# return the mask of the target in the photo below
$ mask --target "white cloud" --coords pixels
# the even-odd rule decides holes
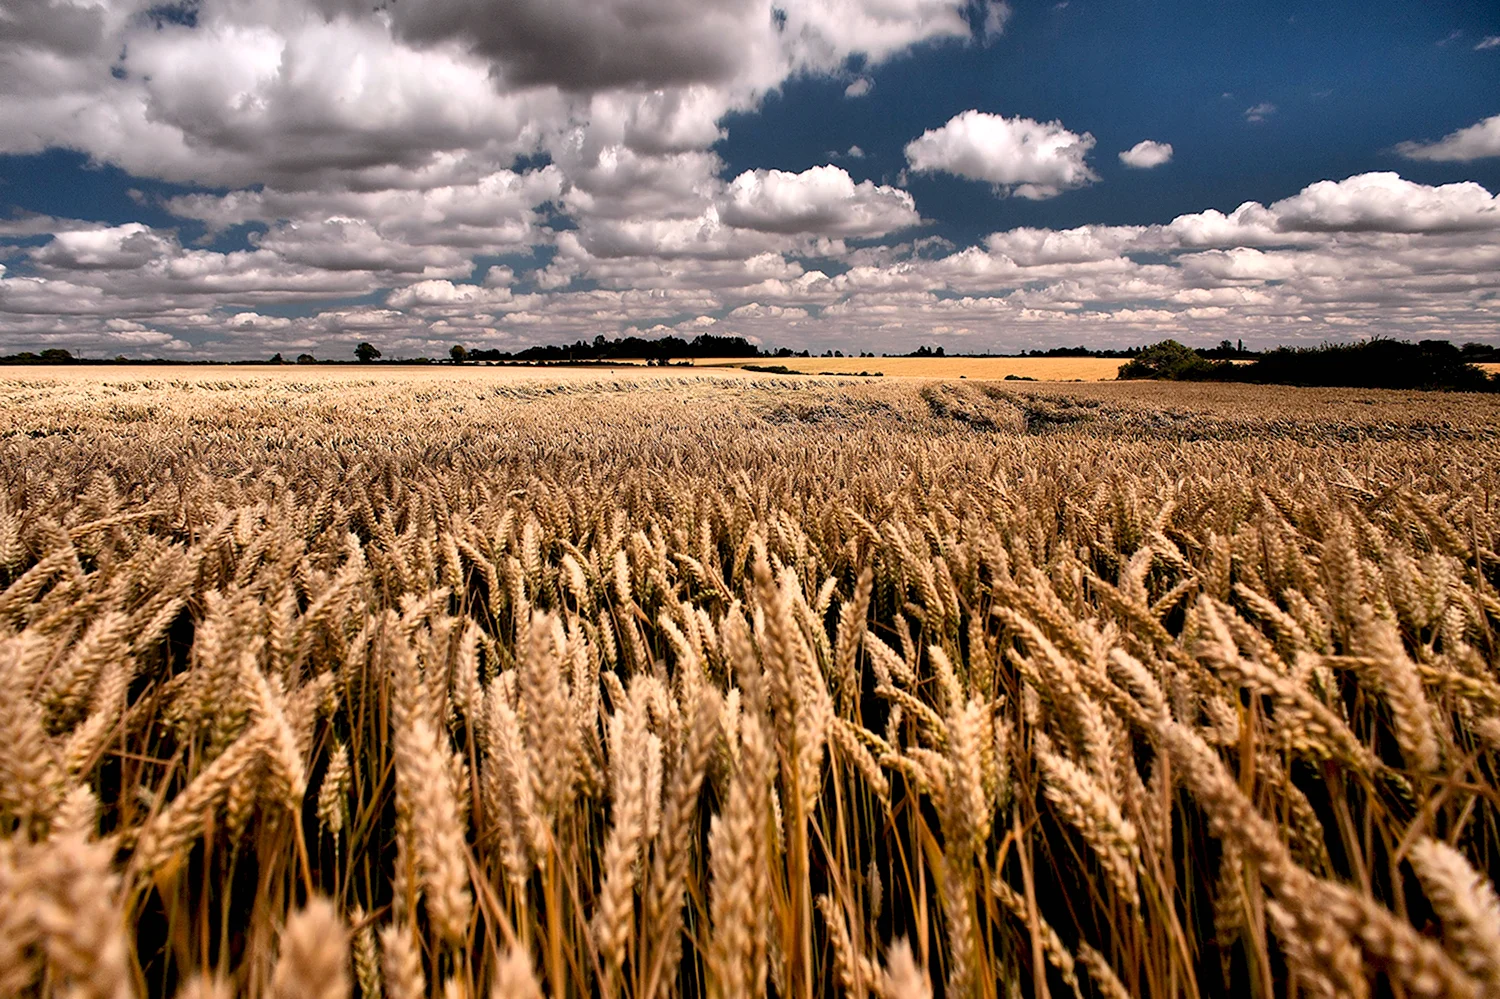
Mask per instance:
[[[1330,231],[1400,233],[1437,233],[1471,230],[1500,231],[1500,200],[1476,183],[1459,183],[1433,187],[1410,182],[1391,172],[1362,174],[1339,181],[1322,181],[1309,186],[1297,195],[1271,204],[1270,209],[1283,231]]]
[[[774,170],[760,170],[743,172],[730,183],[720,204],[719,214],[725,223],[742,228],[778,233],[809,233],[833,236],[879,236],[920,222],[910,193],[866,180],[856,185],[845,169],[827,164],[797,173]]]
[[[560,133],[562,143],[579,149],[586,154],[611,145],[622,145],[638,155],[659,156],[707,149],[727,134],[718,124],[720,117],[740,104],[740,98],[725,88],[697,84],[688,86],[644,91],[614,91],[592,94],[588,100],[586,113],[579,116],[586,124],[573,123]],[[555,153],[559,139],[545,142]]]
[[[565,102],[553,93],[497,94],[482,62],[452,50],[417,50],[397,42],[377,20],[340,18],[329,21],[293,6],[225,4],[202,7],[197,27],[151,24],[149,18],[123,16],[103,34],[96,50],[66,59],[0,42],[0,84],[10,95],[0,108],[0,149],[25,152],[52,146],[74,148],[140,176],[227,185],[276,182],[306,186],[332,175],[357,175],[391,167],[418,168],[443,151],[486,148],[507,156],[533,145],[528,123],[538,116],[565,113]],[[19,77],[46,80],[51,85],[14,92],[5,82]]]
[[[1014,12],[1012,5],[1002,0],[987,0],[985,7],[985,16],[983,26],[983,35],[986,40],[996,37],[1003,33],[1004,29]]]
[[[429,279],[401,288],[391,293],[387,298],[387,304],[395,309],[402,310],[429,307],[445,307],[460,306],[490,310],[517,307],[510,288],[493,288],[470,284],[457,284],[445,279]]]
[[[993,234],[986,238],[985,245],[991,254],[1001,255],[1024,267],[1052,264],[1075,264],[1116,258],[1135,244],[1144,230],[1140,227],[1086,226],[1068,230],[1021,228]]]
[[[1500,115],[1495,115],[1470,126],[1451,133],[1439,141],[1429,143],[1410,141],[1399,143],[1395,149],[1401,156],[1416,160],[1469,162],[1478,159],[1500,156]]]
[[[905,147],[906,158],[912,169],[920,172],[945,172],[990,183],[1003,192],[1030,199],[1046,199],[1097,180],[1085,158],[1096,142],[1092,134],[1070,132],[1058,121],[1043,123],[1023,117],[1008,118],[971,109],[956,116],[942,126],[925,132]]]
[[[1482,38],[1474,47],[1474,51],[1482,51],[1500,47],[1500,35],[1493,35]]]
[[[966,0],[777,0],[773,3],[759,0],[751,5],[763,10],[768,23],[778,19],[781,23],[778,35],[784,57],[797,67],[831,70],[841,67],[853,52],[866,55],[868,65],[876,64],[923,41],[969,38],[974,31],[968,15],[975,5]],[[772,18],[772,7],[780,14]]]
[[[344,0],[228,0],[195,6],[192,27],[150,15],[147,0],[116,0],[91,6],[69,0],[36,0],[5,14],[0,51],[0,153],[25,153],[66,146],[142,177],[229,187],[265,184],[288,190],[342,185],[365,189],[456,182],[510,165],[515,156],[551,149],[559,138],[581,127],[597,145],[622,144],[648,156],[706,149],[724,134],[718,123],[728,111],[753,109],[762,97],[797,73],[842,74],[853,56],[870,67],[921,42],[972,37],[987,7],[964,0],[515,0],[500,18],[481,0],[435,0],[422,4],[367,4]],[[436,164],[452,168],[450,177],[424,177]]]
[[[1262,122],[1277,112],[1277,106],[1270,102],[1260,102],[1244,110],[1244,116],[1247,121],[1254,123]]]
[[[57,232],[49,242],[31,251],[29,255],[33,262],[44,267],[66,270],[103,270],[142,267],[172,252],[176,241],[157,234],[141,223],[128,223],[120,226]]]
[[[384,236],[366,219],[332,216],[317,222],[291,222],[277,225],[264,234],[252,234],[250,242],[259,249],[274,253],[282,260],[330,271],[367,271],[393,275],[422,275],[460,277],[467,275],[471,268],[469,255],[449,246],[416,246]]]
[[[168,200],[165,207],[178,217],[202,220],[214,232],[251,221],[270,224],[272,246],[282,239],[305,244],[314,231],[341,231],[346,245],[357,228],[363,233],[359,238],[367,244],[378,241],[394,253],[409,247],[412,257],[431,260],[433,247],[450,254],[493,253],[521,251],[540,239],[538,206],[561,195],[563,183],[561,171],[552,166],[524,173],[499,171],[462,183],[415,189],[285,191],[271,186],[257,191],[242,190],[223,195],[200,194],[179,196]],[[391,269],[409,271],[392,258]]]
[[[858,159],[863,158],[865,154],[864,150],[858,145],[851,145],[845,154],[847,156],[851,158]]]
[[[1119,158],[1126,166],[1141,169],[1150,169],[1170,162],[1174,151],[1171,144],[1147,140],[1142,140],[1129,149],[1119,153]]]
[[[847,85],[844,91],[844,96],[851,99],[863,97],[870,93],[873,88],[873,81],[868,77],[859,77]]]
[[[1296,241],[1298,237],[1288,236],[1281,231],[1279,221],[1265,206],[1255,202],[1246,202],[1229,215],[1214,209],[1179,216],[1158,230],[1159,249],[1190,247],[1241,245],[1279,245]]]
[[[295,325],[295,321],[287,317],[265,316],[253,311],[245,311],[229,316],[225,321],[225,328],[234,331],[278,331],[290,329]]]

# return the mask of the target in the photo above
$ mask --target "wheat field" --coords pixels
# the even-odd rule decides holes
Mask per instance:
[[[729,368],[751,364],[759,366],[779,366],[804,374],[856,375],[862,372],[889,376],[956,380],[965,379],[1003,380],[1007,377],[1045,381],[1097,381],[1114,379],[1124,361],[1117,358],[1067,357],[847,357],[771,358],[748,361],[728,361],[716,359],[700,359],[694,363],[699,366]]]
[[[1480,996],[1500,994],[1500,908],[1492,879],[1500,842],[1500,679],[1497,668],[1500,407],[1494,397],[1174,385],[1019,386],[983,383],[737,377],[362,377],[226,371],[215,377],[8,378],[0,393],[0,995],[91,997],[647,997]]]

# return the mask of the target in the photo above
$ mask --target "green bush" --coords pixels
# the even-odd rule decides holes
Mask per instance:
[[[1134,359],[1121,366],[1118,375],[1118,379],[1147,379],[1194,380],[1214,377],[1224,365],[1216,364],[1207,360],[1195,350],[1169,338],[1146,348]]]

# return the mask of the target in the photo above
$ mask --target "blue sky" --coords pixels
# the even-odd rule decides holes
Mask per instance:
[[[951,352],[1144,343],[1170,335],[1193,342],[1308,343],[1373,335],[1500,340],[1500,9],[1472,3],[1004,2],[981,0],[513,0],[503,18],[464,0],[375,7],[343,0],[205,0],[155,7],[132,0],[50,0],[0,15],[0,351],[62,346],[92,356],[251,357],[289,351],[340,357],[364,338],[397,355],[437,354],[453,343],[506,349],[597,335],[725,333],[798,348],[886,351],[940,343]]]

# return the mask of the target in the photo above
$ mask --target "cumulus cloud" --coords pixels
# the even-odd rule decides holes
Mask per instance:
[[[718,122],[727,112],[752,109],[764,95],[798,73],[844,73],[851,57],[870,67],[921,42],[972,37],[987,7],[964,0],[516,0],[501,18],[482,0],[436,0],[421,4],[366,4],[343,0],[235,0],[195,6],[191,25],[156,15],[147,0],[113,0],[105,5],[39,0],[5,14],[0,53],[0,152],[25,153],[66,146],[139,176],[218,186],[274,185],[283,188],[413,186],[436,164],[451,168],[447,182],[508,165],[517,156],[547,150],[576,127],[598,132],[597,141],[652,155],[706,149],[723,134]]]
[[[716,207],[711,206],[696,216],[685,218],[588,219],[577,231],[560,233],[556,243],[560,257],[597,258],[692,258],[734,260],[769,251],[783,252],[792,248],[792,240],[783,234],[733,227],[722,220]]]
[[[499,18],[485,0],[431,0],[419,5],[389,5],[396,32],[417,44],[454,43],[489,61],[495,76],[511,87],[550,85],[571,92],[590,92],[615,88],[651,89],[698,83],[764,88],[776,85],[789,71],[836,69],[853,53],[876,63],[923,40],[966,37],[977,27],[981,33],[1002,26],[1005,4],[992,0],[977,6],[982,13],[972,25],[968,0],[515,0]]]
[[[1395,147],[1397,152],[1408,159],[1432,161],[1461,162],[1500,156],[1500,115],[1495,115],[1470,126],[1456,131],[1435,142],[1402,142]]]
[[[990,235],[984,243],[991,254],[1004,256],[1019,265],[1028,267],[1049,264],[1076,264],[1117,258],[1134,244],[1144,230],[1140,227],[1118,226],[1085,226],[1067,230],[1020,228]]]
[[[866,180],[856,184],[844,169],[827,164],[798,173],[775,170],[744,171],[729,184],[718,215],[729,225],[766,232],[874,237],[917,224],[920,220],[910,193]]]
[[[392,275],[422,275],[460,277],[467,275],[471,268],[470,257],[452,246],[416,246],[387,238],[380,233],[378,227],[365,219],[334,216],[315,222],[292,222],[278,225],[264,234],[252,234],[251,241],[257,248],[273,253],[284,261],[330,271],[366,271]]]
[[[1129,149],[1119,153],[1119,158],[1126,166],[1141,169],[1150,169],[1170,162],[1174,151],[1171,144],[1147,140],[1142,140]]]
[[[928,130],[904,148],[909,167],[918,172],[945,172],[990,183],[1000,192],[1034,200],[1049,198],[1098,180],[1085,158],[1096,142],[1091,133],[1072,133],[1058,121],[1043,123],[1024,117],[1010,118],[971,109],[955,116],[939,128]]]
[[[457,306],[490,310],[519,307],[510,289],[486,287],[470,284],[457,284],[445,279],[428,279],[396,290],[387,297],[387,305],[399,310],[436,307],[443,308]]]
[[[182,195],[166,200],[165,208],[179,217],[203,221],[212,233],[248,223],[324,225],[335,219],[357,219],[370,227],[384,241],[418,247],[442,247],[494,253],[523,248],[539,238],[540,206],[559,197],[563,188],[562,172],[551,166],[523,173],[497,171],[460,184],[444,184],[424,189],[383,189],[359,192],[341,188],[291,191],[270,187],[219,194]]]
[[[363,18],[328,21],[305,9],[271,4],[216,4],[201,9],[196,26],[151,23],[122,4],[111,6],[96,47],[70,57],[0,41],[0,87],[9,95],[0,107],[0,151],[33,152],[51,146],[73,148],[139,176],[221,185],[264,183],[309,187],[328,179],[420,168],[445,151],[481,150],[508,157],[535,144],[531,121],[567,112],[560,95],[539,92],[500,94],[491,83],[484,62],[451,50],[419,50],[398,42],[378,21]]]
[[[141,223],[129,223],[119,226],[57,232],[49,242],[31,251],[29,255],[34,264],[61,270],[105,270],[142,267],[172,252],[176,243],[171,237],[158,234]]]
[[[1489,231],[1500,230],[1500,200],[1476,183],[1458,183],[1434,187],[1407,181],[1394,172],[1361,174],[1341,181],[1323,181],[1311,185],[1295,196],[1274,203],[1269,208],[1283,231],[1327,231],[1403,233],[1435,233],[1478,230]]]
[[[425,43],[458,42],[491,61],[505,81],[517,85],[551,84],[570,90],[594,90],[625,86],[652,86],[732,80],[757,58],[769,58],[776,45],[775,31],[767,5],[736,0],[520,0],[507,4],[502,17],[484,0],[430,0],[421,4],[391,4],[396,29],[406,38]]]
[[[846,86],[844,92],[844,97],[852,99],[862,97],[870,93],[873,88],[873,81],[868,77],[858,77]]]
[[[1262,122],[1277,112],[1277,106],[1270,102],[1260,102],[1244,110],[1244,116],[1248,122],[1255,123]]]

